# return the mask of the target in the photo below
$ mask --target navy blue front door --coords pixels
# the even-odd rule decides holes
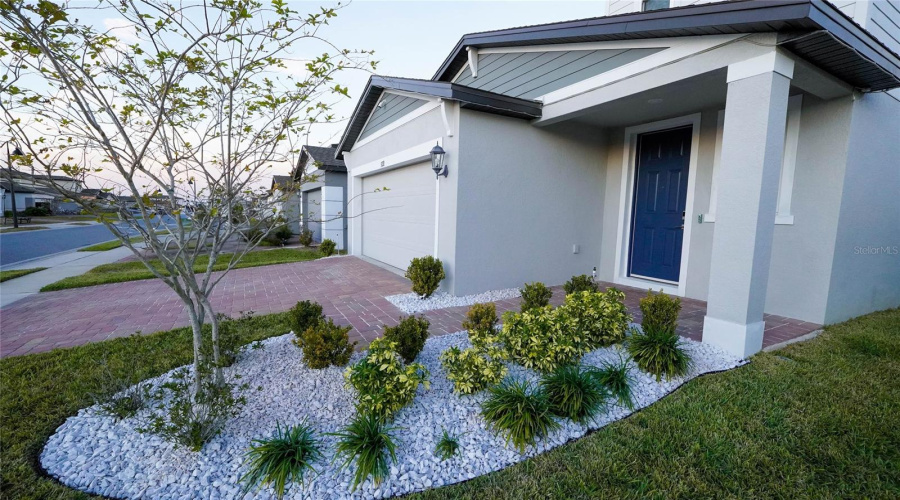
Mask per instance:
[[[684,214],[686,203],[688,175],[691,148],[692,128],[687,127],[643,134],[638,137],[636,174],[635,179],[629,275],[673,282],[679,282],[684,225]]]

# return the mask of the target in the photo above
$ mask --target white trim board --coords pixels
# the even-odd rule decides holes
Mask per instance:
[[[616,236],[616,253],[614,269],[614,282],[620,284],[643,289],[661,289],[669,294],[683,297],[686,293],[687,274],[694,214],[694,203],[699,151],[701,114],[697,113],[689,115],[625,128],[624,153],[621,181],[618,224]],[[678,284],[674,284],[628,276],[629,243],[631,236],[631,217],[637,154],[637,136],[644,133],[664,130],[688,125],[692,127],[692,133],[687,192],[685,210],[685,222]]]
[[[359,178],[406,166],[424,161],[430,159],[430,151],[435,144],[442,145],[443,141],[442,136],[387,156],[381,159],[370,162],[351,169],[349,173],[352,178]]]

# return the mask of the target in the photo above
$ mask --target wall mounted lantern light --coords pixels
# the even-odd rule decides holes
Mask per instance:
[[[448,166],[444,164],[444,160],[445,152],[438,143],[430,150],[432,169],[435,173],[437,178],[442,175],[446,178],[448,175]]]

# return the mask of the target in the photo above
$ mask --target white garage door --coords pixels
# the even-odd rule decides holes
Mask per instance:
[[[320,243],[322,239],[321,232],[322,209],[321,200],[321,189],[318,189],[304,193],[304,213],[307,223],[307,227],[313,234],[313,240]]]
[[[362,236],[362,254],[400,269],[406,269],[411,259],[432,254],[434,245],[435,179],[429,163],[422,163],[362,178],[363,195]],[[376,189],[388,187],[388,191],[371,193]]]

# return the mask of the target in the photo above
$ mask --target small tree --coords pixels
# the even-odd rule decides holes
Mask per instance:
[[[338,13],[334,7],[303,16],[279,0],[267,4],[254,0],[201,0],[183,3],[164,0],[120,1],[100,0],[98,8],[110,10],[122,26],[107,30],[79,21],[68,3],[1,0],[0,61],[5,73],[0,79],[0,104],[5,124],[26,154],[17,159],[49,173],[63,172],[73,177],[104,176],[106,190],[120,192],[111,203],[120,220],[115,222],[96,205],[50,180],[52,187],[96,217],[182,299],[193,330],[194,392],[201,388],[204,363],[221,380],[218,320],[208,297],[227,272],[283,221],[275,219],[275,206],[291,196],[298,186],[284,186],[274,198],[259,187],[271,166],[290,163],[299,151],[299,141],[313,124],[334,120],[331,110],[334,100],[347,97],[347,90],[333,80],[342,70],[375,68],[368,52],[336,49],[319,33]],[[225,245],[251,234],[227,259],[223,259]],[[202,323],[212,323],[211,349],[203,346]],[[316,51],[316,57],[294,60],[296,50]],[[129,238],[138,233],[146,250],[141,252]],[[199,266],[201,255],[209,255],[208,265]],[[225,272],[214,275],[213,271],[224,263]],[[159,268],[148,264],[158,259]]]

